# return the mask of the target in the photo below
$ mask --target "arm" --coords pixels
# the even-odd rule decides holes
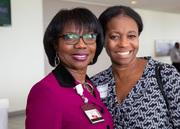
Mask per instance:
[[[26,124],[25,122],[26,129],[60,129],[60,128],[62,124],[62,112],[61,107],[58,107],[57,100],[52,90],[47,86],[39,83],[35,85],[31,90],[28,97],[26,111]]]
[[[169,110],[170,118],[175,128],[180,128],[180,109],[179,111],[180,107],[180,73],[177,72],[175,68],[169,65],[166,65],[164,70],[161,71],[162,81],[162,83],[165,85],[163,86],[165,94],[167,97],[169,105]]]

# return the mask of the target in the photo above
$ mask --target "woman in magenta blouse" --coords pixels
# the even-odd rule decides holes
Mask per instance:
[[[103,34],[101,26],[99,22],[95,16],[92,12],[84,8],[75,8],[71,10],[64,9],[59,11],[52,20],[47,28],[45,32],[44,39],[44,46],[49,62],[51,66],[56,68],[43,79],[34,85],[31,90],[28,97],[26,111],[26,124],[25,122],[26,129],[113,129],[113,121],[111,115],[105,106],[101,101],[99,93],[91,82],[86,74],[87,70],[87,66],[96,62],[98,57],[102,50],[103,46]]]

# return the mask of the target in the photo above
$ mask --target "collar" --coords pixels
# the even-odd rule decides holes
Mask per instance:
[[[56,79],[60,85],[60,86],[65,87],[75,87],[77,85],[75,80],[73,76],[71,74],[63,65],[59,64],[52,72]],[[86,75],[86,80],[89,80],[90,81],[89,77]]]

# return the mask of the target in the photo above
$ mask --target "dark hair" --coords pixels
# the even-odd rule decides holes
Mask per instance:
[[[140,36],[140,32],[141,33],[143,29],[143,25],[142,20],[139,14],[129,7],[120,5],[118,6],[112,6],[108,8],[100,15],[99,20],[103,28],[104,37],[106,33],[106,28],[107,30],[106,26],[110,19],[119,15],[126,15],[130,17],[135,20],[138,26],[138,33]]]
[[[57,36],[65,29],[64,26],[71,23],[74,23],[76,27],[77,28],[81,30],[83,26],[83,29],[88,29],[91,31],[92,31],[97,34],[96,45],[97,46],[95,56],[93,60],[90,64],[94,64],[97,60],[97,59],[103,48],[103,46],[104,40],[102,27],[99,21],[95,15],[89,10],[85,8],[75,8],[70,10],[66,9],[63,9],[58,12],[54,17],[48,26],[45,32],[44,39],[43,38],[44,48],[49,61],[50,65],[54,67],[55,66],[54,61],[55,55],[56,57],[56,52],[54,48],[54,43],[58,43],[56,41]]]
[[[180,44],[179,42],[175,42],[175,47],[178,48],[179,48]]]

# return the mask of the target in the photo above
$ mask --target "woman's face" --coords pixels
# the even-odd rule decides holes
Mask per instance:
[[[70,45],[66,43],[64,37],[60,37],[62,38],[59,38],[58,43],[59,44],[55,45],[56,52],[57,52],[61,61],[62,65],[68,69],[80,70],[81,69],[86,69],[88,64],[92,61],[95,55],[96,49],[96,41],[94,44],[86,45],[82,39],[81,37],[78,43],[74,45]],[[65,25],[64,29],[60,35],[67,34],[74,34],[81,35],[81,36],[88,33],[92,33],[93,35],[93,32],[88,32],[90,31],[82,28],[82,32],[80,32],[80,30],[76,28],[74,24],[68,24],[66,25]]]
[[[139,46],[139,42],[138,27],[136,22],[130,17],[122,15],[119,15],[119,16],[112,18],[107,24],[107,29],[105,39],[105,47],[107,52],[110,57],[113,64],[122,65],[128,65],[136,59],[136,55],[138,51]]]

